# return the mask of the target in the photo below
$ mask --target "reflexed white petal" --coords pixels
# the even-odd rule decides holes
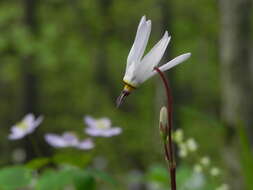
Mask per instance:
[[[183,62],[188,59],[191,55],[191,53],[185,53],[187,54],[183,54],[177,57],[165,64],[159,67],[159,69],[163,72]],[[153,70],[151,74],[147,79],[152,77],[153,75],[157,74],[157,72]]]
[[[129,53],[127,60],[127,68],[134,62],[139,62],[145,50],[149,37],[151,29],[151,22],[150,20],[146,21],[146,17],[144,16],[143,16],[139,24],[134,42],[132,47]]]
[[[50,134],[46,134],[45,137],[46,142],[52,146],[58,148],[66,147],[67,145],[65,141],[60,135]]]
[[[86,150],[94,148],[94,144],[92,140],[91,139],[87,139],[82,141],[81,141],[76,147],[80,149]]]
[[[137,65],[138,75],[138,76],[140,83],[144,82],[147,79],[152,75],[153,69],[156,65],[158,65],[165,51],[170,40],[170,36],[169,38],[168,33],[167,30],[162,38],[149,52],[142,60],[140,64]]]
[[[151,29],[151,21],[146,21],[145,15],[141,20],[138,27],[134,43],[132,47],[128,56],[127,63],[126,72],[122,80],[130,86],[137,87],[142,83],[157,73],[153,68],[158,65],[164,54],[168,44],[170,40],[167,30],[161,40],[151,49],[147,55],[142,58],[144,52],[147,44]],[[182,62],[189,58],[191,54],[187,53],[177,57],[171,61],[159,67],[161,71],[165,71]]]
[[[185,53],[187,54],[183,54],[177,57],[165,64],[158,68],[160,69],[160,70],[164,72],[165,71],[183,62],[188,59],[191,55],[191,53]]]

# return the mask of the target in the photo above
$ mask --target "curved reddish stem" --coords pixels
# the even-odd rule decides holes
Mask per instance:
[[[172,116],[173,109],[172,104],[173,102],[171,90],[169,86],[168,80],[166,78],[163,72],[157,67],[155,67],[154,70],[156,70],[160,77],[164,85],[165,91],[166,91],[167,101],[168,117],[169,115],[168,122],[168,126],[166,127],[166,131],[168,139],[168,141],[164,144],[166,156],[167,158],[169,163],[169,167],[171,182],[171,188],[172,190],[176,190],[176,166],[174,158],[174,154],[172,140],[172,125],[173,127]]]

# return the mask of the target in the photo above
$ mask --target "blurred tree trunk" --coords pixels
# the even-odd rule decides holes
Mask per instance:
[[[253,124],[253,103],[252,99],[253,95],[252,75],[251,67],[252,69],[252,64],[250,60],[251,38],[251,23],[250,14],[252,10],[251,7],[251,0],[220,0],[221,23],[220,44],[221,71],[222,83],[222,117],[226,124],[232,127],[236,126],[238,120],[242,120],[251,134],[253,134],[252,126]]]
[[[26,113],[32,112],[33,113],[37,113],[37,109],[36,107],[38,102],[37,101],[37,78],[35,73],[34,70],[35,54],[31,54],[24,57],[22,63],[23,78],[24,92],[23,108],[23,112]],[[29,31],[30,35],[32,35],[35,39],[35,37],[37,33],[37,18],[36,14],[37,6],[37,0],[24,0],[24,23]]]
[[[171,34],[171,23],[170,25],[171,17],[171,2],[166,0],[160,0],[158,5],[160,8],[161,12],[161,20],[160,24],[161,34],[162,36],[167,29],[168,32],[170,36]],[[155,106],[156,113],[159,114],[159,109],[160,111],[161,107],[166,105],[166,100],[164,88],[163,84],[161,82],[160,78],[158,78],[156,86],[156,91]],[[164,64],[167,62],[168,62],[171,57],[170,55],[171,49],[170,47],[169,49],[170,44],[170,42],[165,53],[160,63],[160,64]],[[172,86],[172,80],[171,80],[173,73],[171,72],[167,72],[169,82]],[[157,116],[158,119],[158,115]]]
[[[107,45],[110,43],[111,37],[113,34],[113,22],[111,18],[110,8],[111,8],[113,1],[111,0],[99,0],[100,11],[104,22],[104,26],[103,30],[100,35],[98,42],[99,49],[96,49],[96,59],[97,69],[96,80],[98,84],[102,87],[105,92],[107,92],[113,102],[113,104],[116,99],[117,94],[118,96],[118,92],[116,91],[115,90],[113,82],[110,76],[110,73],[108,69],[108,49]],[[115,99],[112,98],[115,97]]]
[[[26,55],[22,60],[21,68],[23,79],[23,94],[22,109],[23,115],[28,113],[32,113],[36,114],[38,112],[37,108],[38,102],[37,98],[38,94],[38,89],[37,78],[35,72],[35,56],[32,52],[30,55]],[[33,38],[35,38],[37,34],[38,30],[37,17],[37,10],[38,0],[25,0],[23,1],[24,11],[24,23],[28,31]],[[35,154],[31,146],[31,142],[29,142],[26,138],[25,147],[26,145],[27,157],[28,160],[34,156]]]
[[[241,120],[245,126],[245,129],[250,136],[252,145],[253,143],[253,103],[252,99],[253,95],[252,72],[251,70],[252,66],[250,59],[251,33],[251,22],[252,0],[219,0],[221,21],[220,42],[221,75],[221,90],[222,96],[221,115],[222,119],[227,127],[227,146],[226,150],[227,158],[226,163],[228,163],[232,175],[231,179],[236,179],[238,180],[233,180],[234,184],[234,189],[243,189],[239,181],[240,177],[239,170],[238,152],[235,152],[235,146],[230,146],[237,144],[238,139],[235,128]]]

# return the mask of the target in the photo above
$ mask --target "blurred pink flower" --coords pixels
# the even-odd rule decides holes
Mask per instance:
[[[86,150],[94,148],[94,144],[92,140],[91,139],[87,139],[80,141],[79,140],[76,135],[70,132],[66,132],[62,134],[64,135],[51,134],[47,134],[45,135],[45,139],[47,142],[47,143],[56,148],[74,147],[75,148]]]
[[[89,116],[85,116],[84,121],[88,127],[84,129],[86,130],[85,131],[88,135],[93,136],[109,137],[113,136],[118,135],[122,132],[122,129],[118,127],[113,127],[111,126],[111,122],[109,118],[105,118],[95,119],[93,117]]]
[[[30,134],[40,125],[43,120],[43,116],[39,116],[36,120],[34,114],[30,113],[26,115],[21,122],[18,123],[11,127],[11,132],[8,137],[11,140],[15,140],[20,139],[24,137],[29,134]]]

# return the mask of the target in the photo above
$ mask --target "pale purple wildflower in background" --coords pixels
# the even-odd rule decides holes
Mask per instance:
[[[70,132],[66,132],[62,134],[64,135],[51,134],[47,134],[45,135],[45,139],[47,142],[47,143],[56,148],[59,148],[72,147],[85,150],[92,149],[94,146],[94,144],[92,140],[91,139],[87,139],[80,141],[79,140],[76,135]]]
[[[36,119],[34,115],[35,114],[30,113],[26,115],[21,122],[18,123],[11,127],[11,132],[9,136],[7,137],[11,140],[15,140],[20,139],[24,137],[29,134],[30,134],[40,125],[43,120],[43,116],[40,116]]]
[[[93,136],[111,137],[112,136],[119,135],[122,131],[122,129],[118,127],[113,127],[112,128],[110,119],[106,118],[104,118],[96,119],[90,116],[85,116],[84,120],[85,124],[86,122],[87,128],[85,128],[85,131],[88,135]]]

